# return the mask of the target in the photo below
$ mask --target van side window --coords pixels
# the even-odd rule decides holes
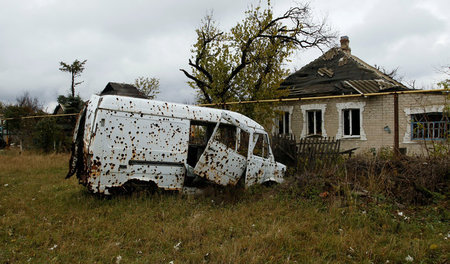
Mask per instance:
[[[268,158],[269,156],[269,148],[268,144],[267,135],[261,134],[257,134],[257,132],[254,136],[256,140],[256,144],[253,150],[253,155],[260,156],[258,157]]]
[[[238,147],[238,151],[237,152],[241,155],[245,157],[247,157],[248,153],[249,139],[249,133],[245,131],[241,130],[240,131],[240,138]]]
[[[225,145],[229,148],[235,150],[236,148],[236,131],[237,131],[235,126],[226,124],[220,123],[214,139],[220,142]]]

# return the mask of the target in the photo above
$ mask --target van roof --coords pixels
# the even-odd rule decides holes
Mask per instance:
[[[105,95],[101,96],[93,95],[90,101],[97,101],[95,97],[100,97],[98,108],[119,111],[123,111],[133,113],[146,114],[178,118],[182,118],[199,121],[212,122],[217,122],[221,119],[222,113],[226,113],[240,122],[242,122],[249,127],[259,130],[265,131],[263,127],[255,121],[246,116],[236,112],[226,110],[182,104],[159,101],[137,98],[113,95]]]

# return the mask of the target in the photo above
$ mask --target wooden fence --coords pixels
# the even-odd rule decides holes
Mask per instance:
[[[294,135],[275,135],[272,137],[271,144],[272,150],[276,160],[288,166],[289,167],[293,167],[297,166],[297,151],[296,140]]]
[[[340,140],[337,140],[333,137],[310,137],[306,138],[302,138],[297,144],[297,168],[303,167],[309,169],[317,169],[321,167],[325,167],[329,166],[334,162],[335,162],[340,152]]]
[[[329,166],[334,162],[335,162],[339,154],[350,154],[355,150],[340,152],[340,140],[333,137],[310,137],[302,138],[297,142],[294,136],[281,135],[281,136],[272,136],[272,147],[276,159],[290,167],[296,167],[298,170],[304,168],[310,170]]]

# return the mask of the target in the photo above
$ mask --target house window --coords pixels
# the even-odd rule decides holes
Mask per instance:
[[[322,135],[322,111],[320,110],[309,110],[311,111],[306,111],[307,115],[307,121],[308,135]]]
[[[360,114],[360,109],[344,109],[342,110],[343,118],[343,136],[360,136],[360,129],[361,125]]]
[[[344,103],[336,103],[336,107],[338,114],[339,125],[338,130],[336,136],[337,139],[346,138],[356,138],[359,140],[368,140],[365,133],[364,126],[363,113],[365,109],[365,102],[346,102]]]
[[[327,134],[325,126],[325,116],[327,105],[325,104],[306,104],[300,106],[302,113],[302,123],[301,138],[303,138],[312,135],[319,135],[323,137],[327,137]]]
[[[282,112],[279,117],[278,120],[278,134],[289,134],[290,132],[290,113],[288,112]]]
[[[414,140],[437,140],[444,139],[448,138],[450,129],[450,125],[448,117],[442,113],[438,112],[429,113],[411,114],[411,138]]]

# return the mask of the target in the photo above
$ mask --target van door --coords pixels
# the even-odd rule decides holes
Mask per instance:
[[[272,181],[282,183],[285,170],[285,166],[280,163],[275,162],[273,155],[270,148],[268,135],[264,131],[256,130],[237,120],[232,116],[226,113],[222,113],[222,118],[238,127],[241,131],[240,136],[240,141],[238,145],[238,151],[247,158],[246,164],[245,181],[245,186],[247,187],[257,183],[262,183],[266,181]]]
[[[247,164],[245,184],[246,187],[250,186],[256,183],[262,183],[265,181],[266,177],[272,175],[274,172],[275,163],[273,160],[269,145],[268,136],[267,134],[259,133],[254,133],[251,139],[250,149]]]
[[[212,135],[206,147],[194,169],[194,173],[202,177],[221,185],[235,185],[243,174],[247,163],[247,158],[238,152],[238,143],[237,136],[239,135],[239,131],[236,126],[219,122],[216,126]]]

